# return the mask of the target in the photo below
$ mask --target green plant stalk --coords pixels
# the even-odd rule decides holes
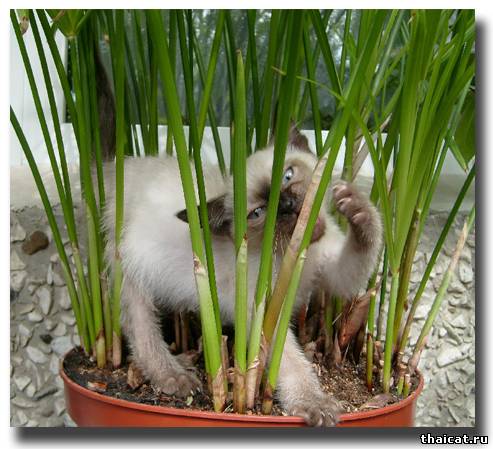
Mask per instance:
[[[61,168],[66,202],[67,202],[67,210],[70,214],[67,220],[71,222],[67,224],[67,233],[71,228],[72,238],[77,244],[77,236],[74,216],[73,211],[73,206],[70,182],[63,139],[61,131],[60,120],[56,104],[51,77],[49,72],[43,45],[42,45],[37,23],[33,11],[29,13],[31,27],[35,41],[37,51],[40,61],[50,106],[50,110],[54,128]]]
[[[368,390],[372,392],[373,381],[374,347],[375,307],[376,307],[376,290],[370,294],[370,301],[368,313],[367,324],[367,348],[366,381]]]
[[[461,189],[451,210],[446,222],[436,243],[425,270],[411,305],[400,341],[398,350],[401,352],[405,349],[408,339],[414,316],[425,288],[442,247],[468,190],[475,176],[475,164],[471,169]]]
[[[342,93],[342,89],[338,74],[337,73],[336,67],[325,29],[320,12],[316,10],[311,10],[309,13],[313,27],[317,36],[317,41],[320,45],[322,54],[325,62],[332,89],[339,97]]]
[[[189,163],[187,147],[182,123],[178,96],[169,58],[169,50],[166,42],[163,24],[158,11],[146,11],[148,24],[152,41],[155,45],[156,55],[169,117],[169,123],[174,138],[188,218],[192,248],[194,255],[195,278],[198,288],[205,356],[207,360],[208,373],[212,380],[215,409],[220,411],[224,398],[224,382],[219,341],[212,302],[210,294],[208,278],[204,268],[205,255],[202,240],[202,236],[192,175]],[[214,388],[215,385],[221,385],[221,387]]]
[[[425,343],[426,338],[431,330],[432,326],[440,307],[442,301],[447,291],[448,286],[457,264],[461,253],[466,241],[475,218],[475,205],[474,205],[468,215],[463,227],[447,270],[444,275],[438,291],[426,320],[422,328],[409,363],[409,367],[412,373],[417,365],[418,359]]]
[[[312,113],[315,133],[316,151],[317,155],[320,156],[323,148],[322,137],[322,128],[318,98],[316,86],[312,83],[308,83],[308,86],[312,108]],[[307,78],[315,79],[316,75],[314,61],[315,58],[312,58],[312,54],[310,48],[309,33],[308,22],[306,19],[305,22],[303,32],[303,41],[307,74]]]
[[[324,315],[325,331],[325,339],[326,337],[324,352],[325,355],[329,353],[332,349],[334,338],[334,302],[332,296],[325,294],[325,311]]]
[[[383,389],[384,393],[388,393],[390,389],[390,381],[393,347],[393,336],[395,316],[396,303],[399,279],[398,278],[398,273],[392,271],[391,288],[388,307],[388,312],[386,328],[386,332],[384,356],[383,379]]]
[[[112,53],[114,58],[114,69],[116,112],[116,147],[115,170],[115,245],[112,302],[113,332],[112,343],[113,341],[113,366],[118,367],[121,363],[122,349],[120,315],[120,299],[123,281],[123,274],[119,249],[123,227],[124,219],[124,159],[125,139],[124,88],[125,78],[124,55],[124,14],[123,10],[117,10],[115,20],[115,39],[113,43]]]
[[[112,341],[112,324],[107,315],[103,313],[103,305],[102,295],[107,293],[102,291],[101,273],[104,272],[103,265],[104,264],[102,252],[102,248],[97,246],[101,241],[98,237],[97,233],[102,232],[91,213],[90,209],[86,208],[88,231],[89,268],[89,277],[91,288],[91,295],[96,339],[95,344],[97,364],[100,368],[106,366],[106,356],[109,352],[109,341],[106,341],[108,335]],[[101,210],[104,208],[105,201],[104,180],[99,125],[99,114],[97,104],[95,80],[94,53],[93,46],[95,43],[90,35],[86,41],[86,61],[88,68],[88,82],[91,126],[93,135],[95,159],[99,197],[99,206]],[[92,25],[92,21],[88,25]]]
[[[220,347],[216,350],[207,350],[212,346],[218,346],[217,333],[214,316],[212,312],[212,297],[211,299],[208,277],[205,268],[196,255],[194,255],[194,267],[196,286],[198,291],[200,316],[202,328],[202,332],[208,365],[210,372],[211,384],[214,408],[216,412],[222,411],[225,403],[226,397],[224,372],[222,368],[222,364]]]
[[[148,105],[149,111],[149,148],[145,148],[146,154],[152,154],[157,155],[159,154],[158,141],[158,70],[153,53],[153,48],[151,44],[148,47],[149,52],[150,72],[150,93]]]
[[[351,26],[352,10],[346,10],[346,14],[345,21],[343,38],[342,43],[342,47],[340,60],[339,73],[339,78],[342,82],[344,84],[346,69],[346,65],[349,37],[350,30]]]
[[[223,153],[222,148],[221,140],[218,131],[218,127],[213,106],[209,100],[208,108],[208,112],[209,122],[213,137],[219,167],[221,172],[224,177],[227,172]],[[203,60],[198,41],[195,33],[193,37],[194,41],[193,42],[196,60],[199,71],[199,75],[203,86],[205,89],[205,72]],[[202,137],[200,140],[202,141]]]
[[[44,10],[37,10],[37,14],[43,29],[45,37],[49,47],[55,65],[69,113],[71,118],[75,137],[80,149],[78,119],[75,107],[75,103],[72,94],[64,64],[61,57],[56,43],[54,38],[54,34],[47,20]]]
[[[296,263],[292,278],[291,278],[280,316],[275,339],[272,350],[272,354],[269,366],[267,381],[264,391],[264,396],[262,406],[262,414],[271,414],[273,402],[273,392],[276,388],[280,365],[293,308],[306,256],[306,250],[303,250],[300,254]]]
[[[379,341],[381,339],[383,322],[383,315],[385,302],[386,290],[388,275],[388,259],[387,248],[384,249],[383,263],[381,284],[380,291],[379,307],[377,323],[376,341]]]
[[[176,71],[176,63],[177,41],[177,18],[176,20],[177,11],[170,10],[169,15],[169,41],[170,61],[173,75]],[[168,123],[167,128],[166,154],[172,155],[173,151],[173,136]]]
[[[86,121],[86,113],[82,86],[84,81],[81,78],[80,61],[82,56],[79,52],[79,44],[76,37],[70,37],[69,43],[72,67],[74,89],[76,101],[75,106],[78,119],[77,121],[79,128],[79,155],[80,177],[83,196],[83,202],[91,209],[91,213],[94,217],[98,217],[90,173],[90,147],[88,131],[88,125]],[[91,302],[85,277],[79,249],[73,247],[73,255],[79,282],[79,286],[81,293],[83,306],[85,310],[91,345],[93,347],[96,337]],[[93,223],[87,222],[88,232]]]
[[[235,119],[233,149],[235,154],[233,170],[234,208],[234,233],[236,257],[235,296],[235,355],[234,410],[239,413],[244,413],[246,397],[245,386],[247,338],[247,296],[248,292],[247,275],[248,260],[247,255],[247,193],[246,170],[247,145],[246,140],[246,96],[245,75],[242,56],[239,50],[237,54],[236,91],[236,102],[234,115]]]
[[[95,333],[95,346],[97,366],[102,369],[106,364],[106,349],[105,336],[103,324],[103,315],[101,295],[100,276],[97,249],[96,224],[92,215],[89,207],[86,207],[87,220],[88,226],[88,246],[89,262],[88,266],[91,291],[91,295]]]
[[[399,337],[399,332],[401,328],[401,323],[409,289],[409,285],[413,263],[419,240],[420,234],[419,234],[422,209],[416,208],[414,214],[412,224],[410,228],[400,265],[399,276],[399,284],[396,305],[396,310],[393,333],[394,337],[393,344],[396,344]]]
[[[308,82],[305,86],[300,103],[298,108],[297,119],[298,122],[303,122],[305,119],[306,110],[309,96],[309,85]],[[314,68],[317,67],[320,55],[320,47],[317,41],[316,43],[311,58],[311,64]],[[326,28],[329,19],[332,12],[332,10],[326,10],[322,18],[324,28]],[[304,25],[309,29],[308,23]]]
[[[71,272],[68,258],[64,247],[59,229],[44,185],[42,179],[31,150],[15,114],[12,108],[10,108],[10,120],[29,165],[31,171],[47,216],[48,221],[53,234],[53,238],[59,254],[64,276],[68,290],[72,308],[76,321],[78,331],[85,349],[86,353],[90,353],[90,344],[87,326],[85,322],[84,311],[80,308],[77,294]]]
[[[260,131],[261,125],[261,118],[260,105],[261,101],[260,96],[260,91],[258,71],[258,64],[256,46],[255,24],[256,18],[256,10],[249,9],[247,12],[248,40],[248,54],[247,54],[250,65],[252,80],[254,126],[257,136]]]
[[[99,113],[97,103],[94,58],[94,50],[92,49],[92,45],[97,45],[97,40],[93,40],[92,35],[89,44],[87,59],[88,69],[88,84],[89,94],[91,127],[93,135],[95,161],[99,202],[99,209],[103,211],[105,204],[105,193],[101,143],[99,123]],[[102,263],[101,259],[98,263]]]
[[[203,82],[203,92],[197,121],[198,125],[199,145],[202,141],[206,121],[206,117],[209,110],[210,103],[210,99],[214,82],[214,77],[216,70],[217,62],[219,54],[222,35],[224,27],[225,15],[224,11],[219,10],[218,13],[215,32],[211,48],[207,73]],[[196,35],[194,34],[194,48],[197,60],[197,50],[200,52],[199,46],[196,40]]]
[[[149,97],[150,84],[149,77],[145,75],[148,70],[145,58],[146,52],[145,53],[142,37],[141,23],[139,15],[142,11],[133,10],[133,29],[135,38],[136,50],[136,57],[135,72],[132,74],[133,58],[130,52],[129,39],[125,36],[125,41],[128,55],[127,59],[129,66],[131,75],[131,79],[134,86],[134,92],[141,128],[141,132],[144,149],[149,146],[148,127],[149,120],[148,115],[148,102],[146,101]]]
[[[203,237],[212,302],[214,310],[217,332],[220,345],[222,332],[215,274],[214,260],[212,250],[212,240],[208,215],[206,194],[201,155],[200,137],[197,125],[193,95],[194,90],[193,85],[193,74],[191,71],[192,61],[189,61],[189,54],[186,42],[184,15],[177,12],[177,20],[178,32],[183,70],[185,81],[187,107],[189,118],[189,130],[190,140],[194,161],[199,200],[199,212],[203,230]]]
[[[235,367],[234,368],[234,389],[233,404],[235,412],[240,413],[244,413],[246,404],[246,360],[247,338],[247,275],[248,262],[247,257],[247,240],[245,236],[237,252],[236,261],[235,292],[235,331],[234,354]]]
[[[256,138],[256,149],[267,147],[269,126],[271,118],[272,96],[273,91],[274,71],[273,69],[278,50],[277,45],[277,35],[279,31],[280,18],[281,14],[281,10],[273,10],[271,16],[267,54],[264,72],[261,85],[263,86],[262,113],[260,124],[261,124],[261,128],[257,131]]]

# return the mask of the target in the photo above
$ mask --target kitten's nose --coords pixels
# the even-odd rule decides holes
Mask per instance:
[[[290,213],[293,211],[295,203],[293,198],[290,196],[281,194],[279,205],[279,212],[282,213]]]

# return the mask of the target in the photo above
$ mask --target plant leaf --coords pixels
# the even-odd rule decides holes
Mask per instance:
[[[467,167],[467,165],[475,155],[475,95],[474,91],[470,91],[466,97],[461,116],[454,136],[456,144],[461,156]],[[453,151],[454,156],[457,158],[457,152]],[[459,164],[461,162],[458,158]]]

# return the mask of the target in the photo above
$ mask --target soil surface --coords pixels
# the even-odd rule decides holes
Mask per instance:
[[[139,382],[139,386],[133,387],[128,384],[130,378],[135,378],[132,372],[129,377],[129,366],[127,362],[120,368],[115,370],[107,368],[101,369],[97,367],[95,361],[85,355],[81,348],[75,348],[66,357],[64,361],[64,369],[69,378],[81,386],[104,395],[139,403],[143,404],[209,411],[213,410],[211,399],[207,393],[207,383],[202,356],[197,361],[197,373],[203,384],[203,390],[183,399],[166,395],[156,389],[147,381]],[[363,361],[357,365],[346,360],[341,367],[326,367],[316,362],[312,363],[318,375],[323,389],[338,400],[345,412],[352,412],[379,408],[396,402],[400,399],[392,394],[382,394],[381,389],[375,387],[373,392],[368,391],[365,381],[365,365]],[[286,415],[278,403],[274,402],[273,415]],[[260,402],[253,411],[249,411],[248,414],[260,414]],[[232,403],[230,399],[224,412],[232,412]],[[412,391],[417,387],[417,379],[412,379]]]

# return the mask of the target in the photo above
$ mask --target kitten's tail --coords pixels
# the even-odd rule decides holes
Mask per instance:
[[[95,61],[96,83],[96,89],[98,105],[99,125],[102,156],[104,161],[109,161],[114,159],[116,151],[116,112],[114,95],[112,89],[110,80],[101,58],[100,51],[96,43],[94,53]]]

